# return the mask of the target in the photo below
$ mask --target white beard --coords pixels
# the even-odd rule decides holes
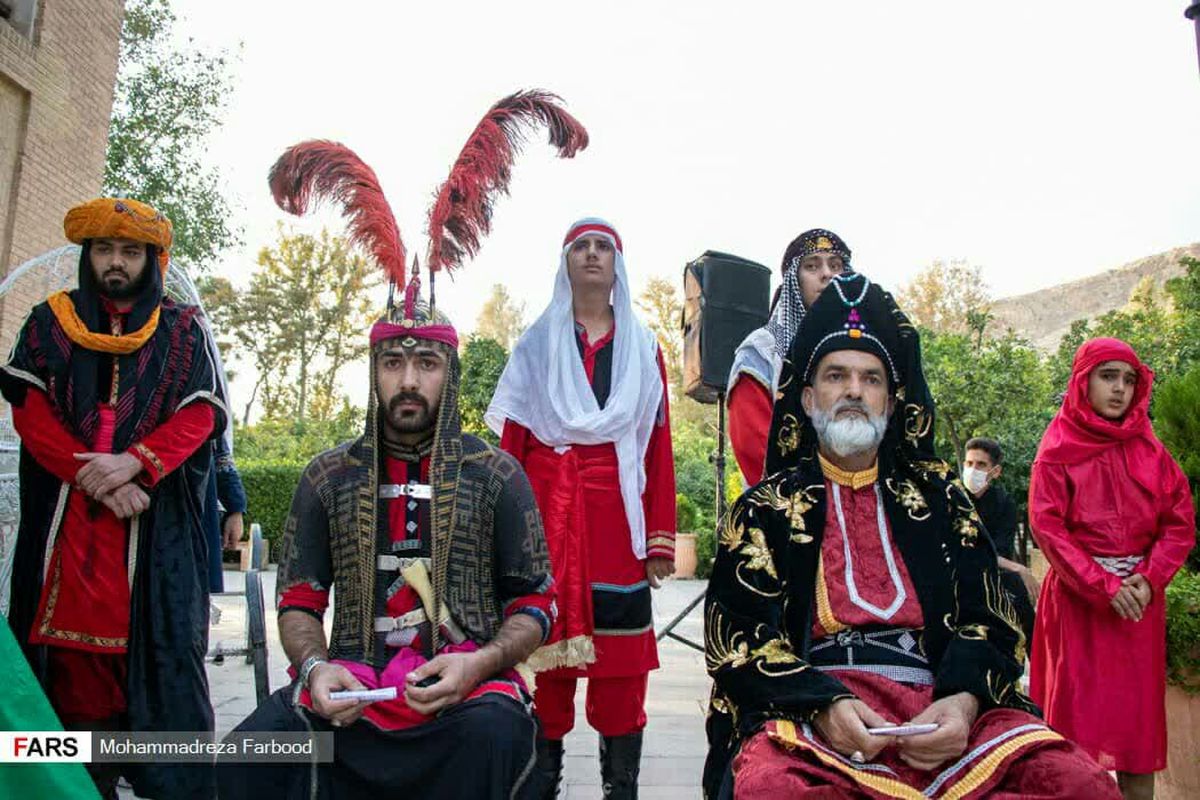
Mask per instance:
[[[838,401],[830,412],[815,408],[810,416],[820,444],[839,457],[850,457],[877,449],[881,443],[889,420],[886,414],[873,415],[863,405],[854,402]],[[839,412],[851,408],[861,409],[867,416],[854,415],[839,419],[835,418]]]

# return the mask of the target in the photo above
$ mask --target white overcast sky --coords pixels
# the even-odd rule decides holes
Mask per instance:
[[[1186,0],[951,2],[611,2],[604,4],[496,2],[319,2],[175,0],[181,32],[205,46],[242,46],[226,124],[211,142],[210,157],[221,168],[245,229],[245,247],[228,255],[218,270],[240,283],[283,218],[267,192],[266,171],[286,146],[308,138],[336,138],[356,150],[379,174],[410,251],[423,252],[426,206],[476,122],[494,100],[521,87],[557,92],[590,132],[591,146],[572,161],[556,160],[541,136],[528,144],[481,254],[454,282],[439,281],[438,304],[468,331],[494,282],[506,283],[535,316],[549,299],[562,234],[573,219],[590,213],[610,218],[622,234],[635,291],[652,275],[678,280],[684,263],[707,249],[726,250],[775,267],[788,241],[807,227],[830,227],[848,240],[857,267],[892,289],[935,259],[963,258],[980,267],[995,296],[1016,294],[1063,282],[1200,239],[1200,76],[1192,25],[1182,17]]]

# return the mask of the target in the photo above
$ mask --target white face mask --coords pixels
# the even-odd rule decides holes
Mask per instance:
[[[962,472],[962,478],[965,484],[970,491],[977,494],[987,486],[989,478],[987,471],[981,470],[968,466],[964,466]]]

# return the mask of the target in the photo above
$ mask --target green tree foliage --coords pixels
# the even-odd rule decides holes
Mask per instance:
[[[974,436],[987,436],[998,440],[1005,452],[1004,484],[1023,500],[1030,465],[1038,444],[1055,406],[1053,389],[1038,353],[1023,340],[1011,332],[999,338],[988,338],[981,335],[922,331],[922,339],[925,373],[936,404],[936,446],[940,456],[961,464],[966,442]]]
[[[1162,380],[1156,389],[1154,400],[1154,426],[1157,434],[1188,477],[1195,506],[1200,519],[1200,363],[1196,363],[1185,373],[1174,375]],[[1200,570],[1200,544],[1190,553],[1189,564],[1193,570]]]
[[[695,532],[699,515],[695,505],[687,494],[677,493],[676,502],[677,513],[676,530],[679,532]]]
[[[366,356],[368,346],[364,335],[374,316],[370,292],[380,284],[380,272],[350,248],[346,240],[323,231],[318,236],[285,232],[281,227],[276,245],[262,249],[248,288],[240,293],[221,280],[206,281],[204,302],[212,307],[222,338],[230,338],[234,355],[251,364],[257,378],[242,418],[247,423],[253,403],[261,401],[265,418],[285,418],[303,424],[307,419],[326,420],[337,416],[344,404],[336,379],[343,366]]]
[[[673,282],[656,277],[649,280],[637,303],[646,316],[646,325],[657,335],[668,377],[668,385],[672,392],[672,399],[676,400],[682,396],[682,360],[681,325],[682,301]]]
[[[1166,289],[1172,300],[1177,316],[1178,368],[1187,369],[1200,362],[1200,260],[1185,256],[1179,262],[1186,272],[1183,276],[1169,280],[1166,285]]]
[[[513,347],[527,326],[524,321],[525,307],[524,301],[515,301],[510,295],[506,286],[502,284],[494,284],[490,295],[481,310],[476,323],[476,335],[497,342],[507,351]]]
[[[194,275],[207,271],[221,251],[240,242],[240,229],[222,192],[220,172],[206,161],[205,145],[209,135],[220,126],[233,81],[228,53],[207,54],[193,47],[190,40],[182,47],[171,33],[176,19],[168,0],[131,0],[126,5],[112,115],[109,130],[104,185],[106,194],[138,198],[156,207],[170,218],[175,226],[172,255]]]
[[[715,530],[716,524],[715,500],[716,495],[715,471],[709,457],[716,451],[716,428],[684,418],[672,417],[672,440],[677,492],[688,497],[696,510],[696,533]],[[737,470],[731,450],[727,447],[727,469]],[[684,399],[683,403],[700,405],[689,399]]]
[[[364,410],[345,403],[331,417],[323,420],[308,420],[302,423],[285,419],[265,419],[252,426],[238,426],[234,438],[235,456],[240,468],[245,464],[282,463],[287,464],[305,464],[316,455],[339,444],[355,439],[364,432]]]
[[[484,415],[493,395],[508,358],[508,353],[498,341],[477,334],[469,338],[462,350],[461,359],[462,374],[459,401],[463,430],[493,443],[498,443],[498,437],[484,424]]]
[[[1091,325],[1088,319],[1075,320],[1061,340],[1055,353],[1047,359],[1046,363],[1051,384],[1055,391],[1060,396],[1065,391],[1072,372],[1072,366],[1075,353],[1078,349],[1090,336]]]
[[[1166,590],[1167,618],[1167,661],[1168,681],[1190,693],[1200,693],[1200,572],[1181,570]]]
[[[1180,320],[1168,295],[1155,286],[1151,278],[1147,277],[1140,282],[1131,294],[1130,300],[1124,308],[1109,312],[1095,319],[1089,330],[1091,338],[1097,336],[1118,338],[1130,344],[1143,362],[1160,374],[1168,374],[1179,368],[1180,344]]]

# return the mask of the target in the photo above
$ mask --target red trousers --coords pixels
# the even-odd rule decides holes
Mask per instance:
[[[614,737],[642,731],[646,724],[645,701],[648,679],[648,672],[633,676],[587,679],[586,714],[589,724],[603,736]],[[542,726],[542,738],[560,741],[574,727],[575,707],[576,677],[555,677],[547,672],[536,677],[535,712]]]
[[[73,649],[50,646],[48,652],[49,699],[60,720],[67,726],[102,720],[124,713],[127,708],[126,691],[127,655],[94,653]]]

